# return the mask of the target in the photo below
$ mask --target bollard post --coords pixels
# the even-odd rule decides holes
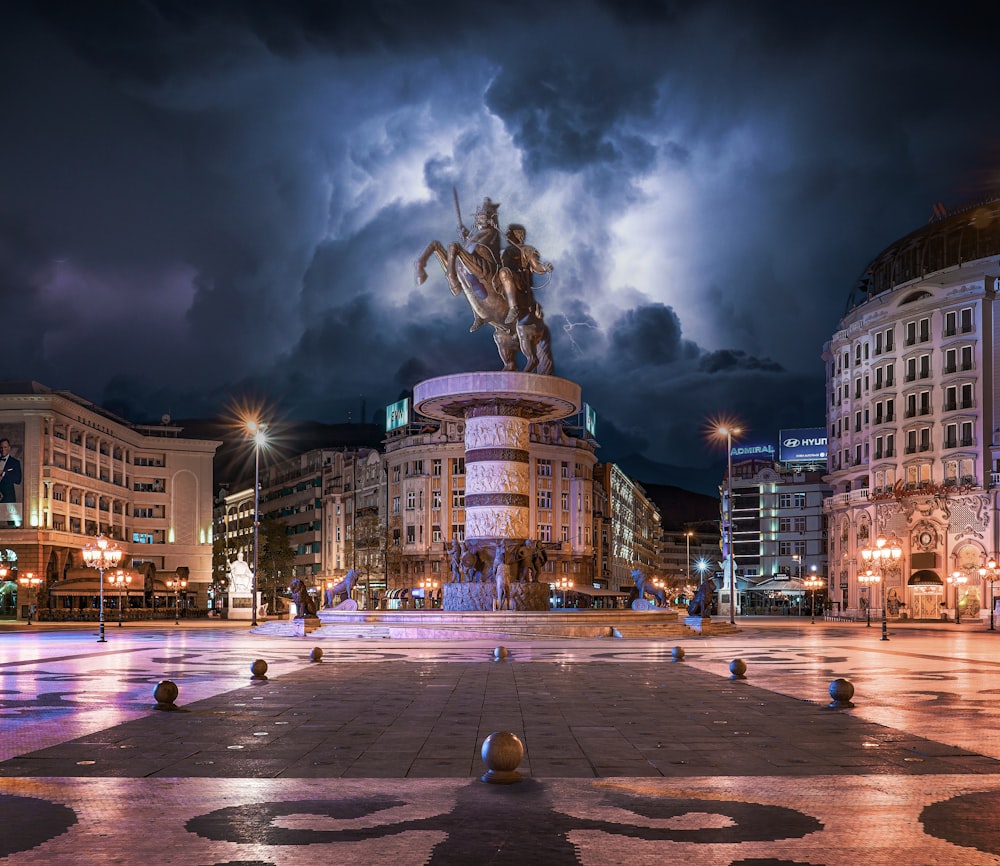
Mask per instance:
[[[514,733],[504,731],[491,733],[484,741],[481,751],[482,759],[488,770],[481,777],[481,781],[496,784],[513,784],[521,781],[523,777],[516,771],[524,755],[523,743]]]

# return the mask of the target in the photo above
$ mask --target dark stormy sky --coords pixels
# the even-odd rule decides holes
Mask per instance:
[[[457,238],[451,188],[457,187],[467,224],[484,195],[501,202],[500,223],[520,222],[555,272],[538,294],[554,336],[557,373],[577,381],[597,413],[604,460],[632,455],[684,467],[717,466],[721,456],[704,442],[707,419],[735,415],[758,441],[773,439],[779,428],[824,425],[822,351],[864,266],[893,240],[926,224],[936,201],[949,207],[990,194],[997,186],[1000,103],[997,97],[995,4],[838,3],[726,2],[344,2],[176,2],[133,0],[129,2],[9,3],[0,32],[0,298],[4,326],[0,379],[34,379],[114,407],[133,420],[216,415],[244,393],[269,398],[286,418],[357,421],[363,396],[369,416],[424,377],[498,366],[489,327],[471,335],[469,306],[451,295],[439,267],[417,287],[413,263],[429,240]]]

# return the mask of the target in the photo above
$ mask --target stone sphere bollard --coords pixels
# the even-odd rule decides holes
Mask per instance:
[[[263,681],[267,679],[266,673],[268,669],[268,665],[266,661],[262,659],[256,659],[251,665],[250,669],[252,675],[251,680]]]
[[[851,700],[855,691],[853,684],[849,681],[843,678],[839,678],[830,683],[829,689],[830,696],[833,700],[828,705],[829,708],[852,708],[855,706]]]
[[[491,733],[484,741],[481,751],[481,757],[488,770],[481,778],[482,781],[495,784],[512,784],[522,780],[522,775],[516,771],[524,755],[524,748],[520,739],[514,733],[504,731]]]
[[[729,667],[731,673],[730,680],[739,680],[746,679],[747,663],[742,659],[738,658],[731,661]]]
[[[684,649],[679,646],[675,646],[672,651],[672,656],[674,661],[681,661],[684,659],[685,653]]]
[[[310,662],[321,662],[323,655],[323,651],[321,647],[316,647],[311,650],[309,658],[310,658]]]
[[[178,708],[175,702],[180,691],[174,682],[167,680],[163,680],[156,685],[153,695],[156,703],[153,709],[167,711],[176,711]]]
[[[494,650],[494,660],[501,661],[508,656],[508,651],[506,647],[502,646],[497,646]]]

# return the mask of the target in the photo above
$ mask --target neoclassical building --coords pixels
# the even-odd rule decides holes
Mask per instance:
[[[829,437],[828,480],[834,494],[827,502],[831,597],[848,610],[863,608],[866,591],[857,576],[866,572],[861,553],[880,537],[898,541],[903,556],[872,592],[872,607],[879,608],[884,590],[889,614],[918,619],[939,619],[943,613],[974,617],[990,607],[992,574],[981,572],[998,550],[997,485],[1000,453],[1000,404],[994,347],[998,338],[996,309],[1000,279],[1000,198],[957,209],[892,244],[870,263],[850,296],[847,313],[824,350]]]
[[[154,594],[164,603],[163,577],[183,575],[188,581],[186,593],[190,606],[201,607],[206,603],[212,564],[213,457],[221,442],[183,437],[183,429],[166,420],[160,425],[135,425],[67,391],[54,391],[36,382],[1,382],[0,387],[0,438],[10,442],[10,457],[18,461],[21,479],[0,502],[0,557],[8,571],[8,582],[29,572],[41,579],[39,603],[48,608],[93,606],[99,593],[96,573],[84,568],[81,549],[101,533],[116,540],[126,553],[122,565],[133,573],[132,595],[135,605],[150,607]]]

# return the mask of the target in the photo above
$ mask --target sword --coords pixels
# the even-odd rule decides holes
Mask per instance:
[[[460,234],[463,238],[467,236],[467,231],[464,225],[461,214],[458,195],[457,188],[453,186],[453,195],[455,208],[458,221],[458,225]]]

